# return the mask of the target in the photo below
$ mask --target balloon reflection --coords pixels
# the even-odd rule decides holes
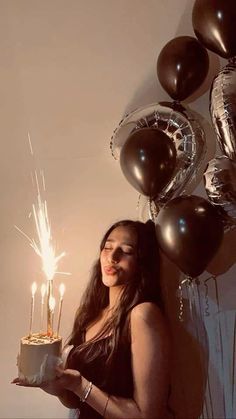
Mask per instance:
[[[220,216],[214,206],[202,197],[193,196],[183,196],[170,200],[159,212],[156,219],[156,229],[160,247],[167,257],[179,267],[181,271],[191,278],[195,278],[203,272],[212,258],[215,254],[219,247],[223,238],[224,227]]]
[[[235,27],[236,15],[235,0],[196,0],[193,8],[192,19],[194,31],[200,42],[207,48],[224,58],[229,58],[236,55],[236,46]]]
[[[165,133],[172,141],[175,147],[176,155],[176,159],[175,168],[171,178],[166,186],[163,187],[156,198],[158,205],[162,205],[171,199],[183,193],[186,186],[196,172],[205,154],[206,146],[205,134],[200,124],[196,119],[192,112],[184,107],[180,104],[168,102],[163,102],[142,107],[126,115],[121,121],[119,125],[115,130],[111,139],[110,146],[112,155],[116,160],[120,159],[121,150],[130,135],[139,129],[144,129],[148,127],[157,128]],[[162,171],[162,162],[159,162],[160,168]],[[171,154],[173,150],[169,150]],[[140,163],[144,163],[141,159]]]
[[[172,176],[176,165],[176,152],[174,143],[164,132],[155,127],[138,129],[131,133],[121,150],[120,163],[122,172],[131,185],[141,193],[152,199],[155,199],[161,191],[168,183]]]
[[[226,156],[220,156],[213,159],[209,162],[205,171],[204,176],[204,180],[206,192],[211,203],[217,207],[223,209],[222,216],[224,215],[225,223],[232,224],[236,222],[236,162],[233,161]]]
[[[209,67],[209,58],[206,50],[195,37],[187,36],[180,36],[169,41],[163,48],[158,56],[157,65],[157,76],[162,86],[165,90],[174,100],[181,101],[185,99],[197,90],[206,78]]]
[[[222,69],[214,80],[212,85],[210,97],[211,100],[210,105],[210,109],[212,120],[217,136],[218,142],[223,154],[236,161],[236,122],[235,118],[236,112],[236,62],[231,62]]]

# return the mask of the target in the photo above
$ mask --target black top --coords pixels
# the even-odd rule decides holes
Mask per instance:
[[[68,357],[67,368],[77,369],[85,378],[103,391],[110,395],[125,398],[133,398],[134,387],[133,380],[131,352],[130,314],[130,312],[127,316],[119,341],[117,352],[112,357],[112,363],[108,369],[106,362],[111,352],[111,345],[112,335],[93,341],[87,343],[87,345],[79,350],[81,344],[85,342],[85,333],[82,334],[79,341],[77,342],[77,346],[72,349]],[[102,419],[102,416],[85,402],[81,403],[78,396],[79,419]],[[173,413],[168,405],[163,419],[173,418]],[[94,353],[97,356],[91,357]]]
[[[126,398],[133,398],[133,379],[131,361],[131,345],[129,329],[128,326],[127,332],[122,334],[118,348],[117,353],[114,357],[111,365],[108,369],[106,362],[111,351],[111,335],[91,342],[84,348],[80,351],[76,350],[80,347],[73,348],[69,355],[67,365],[68,368],[75,368],[75,362],[76,364],[76,368],[81,374],[85,378],[103,391],[111,395]],[[78,400],[80,413],[79,418],[82,419],[98,419],[103,417],[85,402],[79,402],[79,398]],[[90,360],[90,355],[96,352],[97,355],[95,359]],[[85,334],[81,339],[81,343],[83,343]]]

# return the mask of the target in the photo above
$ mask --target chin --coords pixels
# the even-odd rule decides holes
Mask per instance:
[[[105,286],[108,287],[112,287],[124,285],[122,281],[122,284],[121,282],[117,277],[115,274],[114,276],[108,275],[103,275],[102,277],[102,281]]]
[[[118,281],[116,280],[118,279],[114,278],[111,277],[106,276],[102,278],[102,281],[105,286],[109,287],[116,286]]]

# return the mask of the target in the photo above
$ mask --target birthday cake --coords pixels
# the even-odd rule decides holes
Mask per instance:
[[[61,358],[62,341],[61,337],[49,336],[39,333],[35,333],[31,335],[21,338],[20,351],[17,362],[18,367],[19,379],[26,381],[30,385],[39,386],[42,382],[54,379],[55,377],[55,367],[61,363]]]

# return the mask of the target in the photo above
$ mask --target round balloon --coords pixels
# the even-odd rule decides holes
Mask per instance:
[[[194,114],[188,109],[181,104],[166,102],[161,103],[156,103],[139,108],[128,114],[121,120],[112,137],[110,144],[112,155],[116,160],[119,160],[122,148],[129,136],[138,129],[151,128],[157,128],[165,133],[171,139],[175,146],[176,154],[176,162],[174,171],[171,178],[166,186],[161,190],[156,198],[158,206],[162,205],[169,200],[181,194],[193,177],[205,155],[206,145],[205,134]]]
[[[158,129],[152,128],[146,128],[137,130],[131,134],[122,148],[120,158],[120,163],[123,173],[128,181],[142,194],[154,199],[162,189],[169,181],[174,171],[176,160],[176,151],[173,141],[163,132]]]
[[[212,121],[216,132],[219,145],[224,154],[236,162],[236,62],[232,62],[225,66],[213,80],[210,96],[210,109]]]
[[[193,8],[192,19],[194,31],[198,39],[205,47],[221,56],[221,57],[228,58],[232,57],[236,55],[236,38],[235,34],[236,16],[236,9],[235,0],[196,0]]]
[[[219,247],[223,238],[223,234],[224,230],[222,221],[215,207],[204,198],[192,195],[194,196],[184,196],[178,197],[168,202],[160,211],[156,220],[156,230],[160,246],[167,257],[171,260],[187,275],[193,278],[201,274],[205,269],[212,258],[215,254]]]
[[[224,210],[226,219],[225,221],[226,225],[231,223],[233,225],[236,221],[236,162],[233,161],[226,156],[221,156],[213,159],[208,163],[206,170],[204,174],[204,180],[206,192],[211,203]]]
[[[185,99],[197,90],[203,82],[207,75],[209,67],[209,58],[206,49],[201,45],[197,39],[190,36],[181,36],[169,41],[162,50],[159,55],[157,63],[157,75],[162,86],[173,99],[180,101]]]

